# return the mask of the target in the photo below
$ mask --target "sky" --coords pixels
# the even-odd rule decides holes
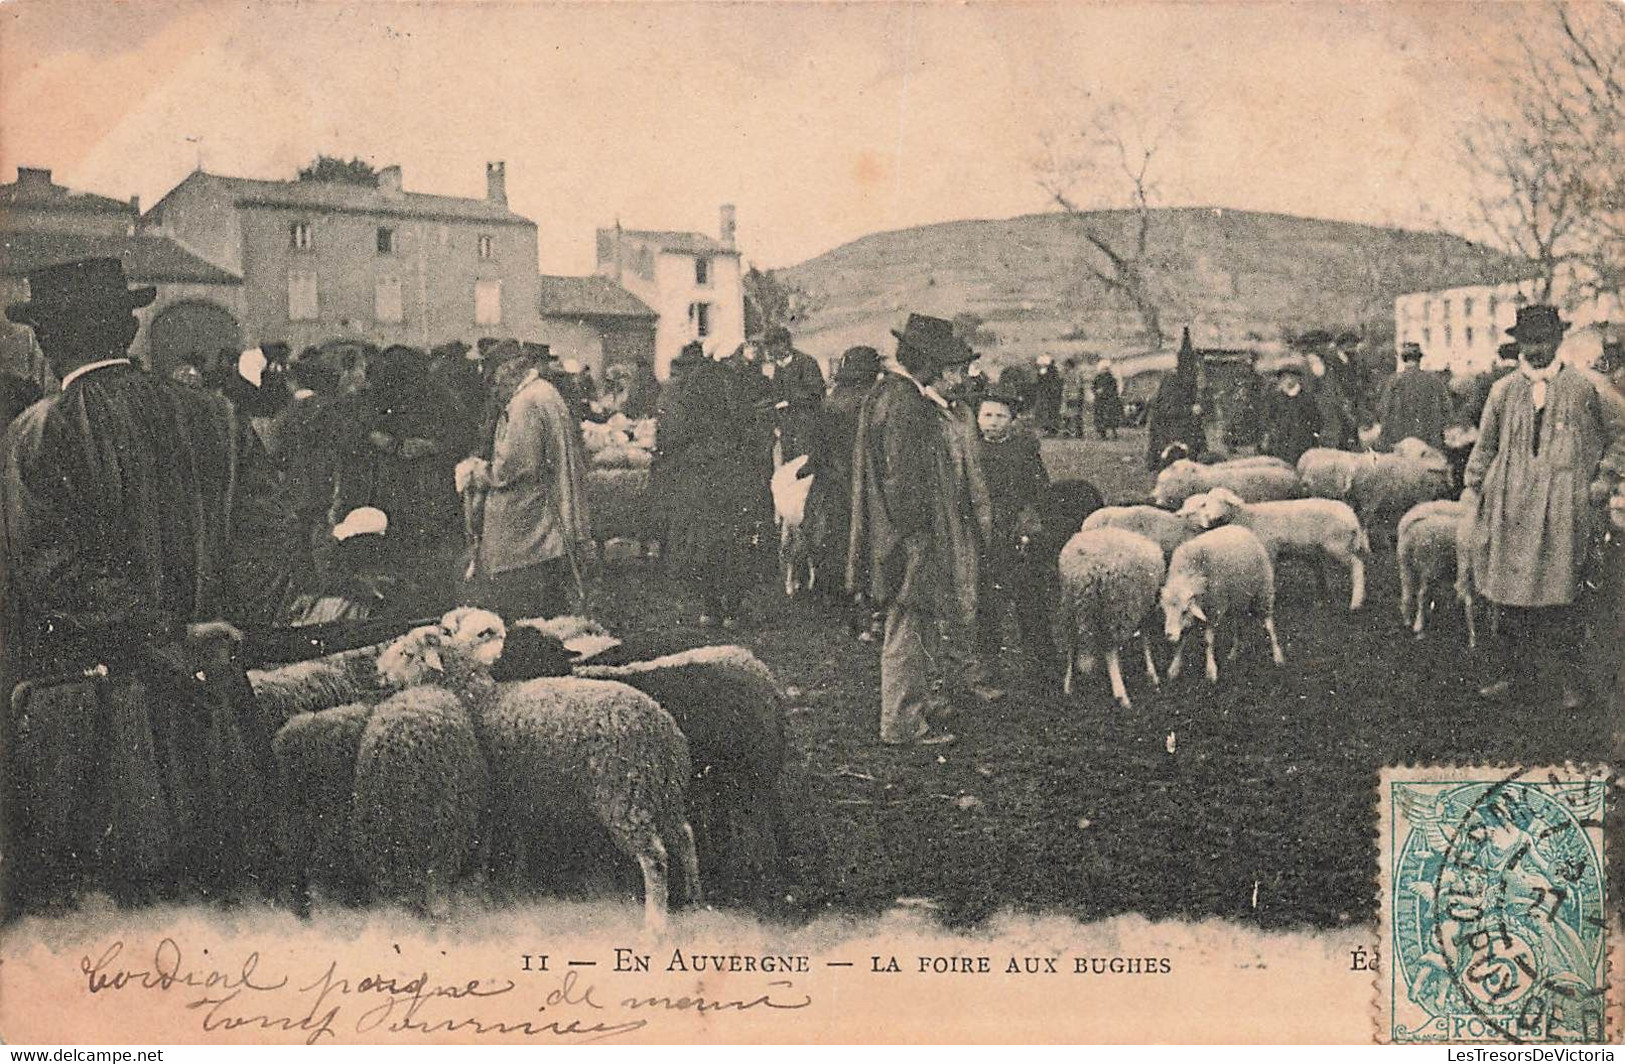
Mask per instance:
[[[719,204],[736,203],[745,257],[763,268],[794,264],[868,233],[954,219],[1004,217],[1050,209],[1033,171],[1046,139],[1076,127],[1095,101],[1119,101],[1148,123],[1179,115],[1152,166],[1160,203],[1260,210],[1472,233],[1470,200],[1456,150],[1462,123],[1506,94],[1500,61],[1541,12],[1520,3],[882,3],[341,3],[234,0],[0,0],[0,182],[21,165],[51,168],[58,184],[151,204],[199,164],[212,173],[286,179],[320,152],[403,166],[406,190],[481,197],[486,160],[505,160],[510,206],[539,223],[541,268],[550,273],[590,273],[597,226],[716,231]],[[1074,192],[1082,205],[1120,204],[1122,183],[1102,175]]]

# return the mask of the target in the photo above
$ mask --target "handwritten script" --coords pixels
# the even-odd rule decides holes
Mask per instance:
[[[165,937],[148,953],[117,941],[78,960],[84,991],[90,996],[152,994],[174,1001],[176,1008],[196,1016],[202,1032],[264,1031],[273,1039],[280,1035],[301,1037],[306,1044],[401,1037],[449,1036],[468,1039],[547,1039],[590,1042],[628,1036],[671,1014],[688,1013],[710,1017],[764,1010],[800,1010],[813,1002],[788,979],[770,980],[749,994],[716,997],[670,993],[641,984],[631,993],[612,994],[573,971],[519,982],[505,977],[447,978],[427,969],[406,972],[358,971],[341,968],[339,960],[325,958],[301,971],[254,951],[222,963],[218,958],[193,959],[176,939]]]

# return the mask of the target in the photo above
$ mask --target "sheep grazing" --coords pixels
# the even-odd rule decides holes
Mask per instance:
[[[1463,603],[1469,649],[1476,647],[1476,611],[1469,554],[1460,541],[1467,533],[1465,504],[1452,500],[1434,500],[1413,506],[1399,521],[1396,547],[1401,593],[1400,608],[1402,621],[1410,626],[1417,639],[1422,638],[1431,604],[1430,591],[1442,581],[1453,578],[1457,595]]]
[[[1153,492],[1153,500],[1160,508],[1177,509],[1189,496],[1221,487],[1229,488],[1245,501],[1256,502],[1296,498],[1302,493],[1298,476],[1295,470],[1283,462],[1259,462],[1249,459],[1205,465],[1186,459],[1180,459],[1159,473]]]
[[[1210,683],[1217,683],[1218,670],[1214,652],[1216,630],[1222,625],[1229,626],[1232,639],[1229,657],[1233,660],[1239,649],[1239,622],[1243,613],[1259,617],[1269,638],[1273,660],[1278,665],[1285,663],[1273,622],[1274,575],[1268,552],[1257,535],[1244,527],[1226,526],[1202,533],[1175,549],[1160,596],[1168,639],[1179,645],[1167,672],[1170,679],[1177,678],[1181,669],[1182,637],[1193,621],[1204,625],[1206,675]]]
[[[516,863],[522,867],[525,849],[539,841],[542,826],[563,833],[601,825],[618,850],[636,862],[643,875],[646,926],[663,926],[668,900],[669,853],[676,855],[682,896],[696,906],[703,903],[693,832],[686,819],[683,791],[691,773],[688,744],[671,715],[646,695],[618,682],[570,677],[497,684],[473,654],[454,643],[437,627],[409,632],[378,660],[381,677],[395,685],[442,684],[462,697],[490,767],[492,780],[491,828],[516,850]]]
[[[784,706],[779,687],[768,667],[742,646],[710,646],[620,666],[584,665],[574,670],[577,677],[618,681],[649,695],[673,716],[688,742],[692,771],[686,803],[695,832],[702,875],[707,884],[739,891],[763,884],[778,862],[780,828],[778,785],[786,756]]]
[[[1167,510],[1147,505],[1109,506],[1094,511],[1083,522],[1081,531],[1090,531],[1109,528],[1120,529],[1146,538],[1157,544],[1166,560],[1179,545],[1198,534],[1201,530],[1193,521]]]
[[[812,473],[802,474],[810,459],[808,455],[799,455],[778,466],[770,479],[770,490],[780,537],[779,557],[786,597],[792,596],[803,587],[811,591],[817,578],[804,526],[807,500],[815,478]]]
[[[1123,709],[1133,708],[1122,677],[1119,647],[1139,630],[1147,673],[1153,687],[1159,683],[1144,622],[1156,605],[1165,570],[1163,552],[1154,541],[1121,528],[1105,527],[1077,532],[1062,548],[1059,559],[1062,622],[1067,642],[1067,660],[1063,683],[1064,694],[1071,695],[1074,669],[1092,674],[1097,659],[1104,655],[1113,696]]]
[[[1317,565],[1323,556],[1348,569],[1352,586],[1349,610],[1360,610],[1365,600],[1365,560],[1369,553],[1369,542],[1353,509],[1341,501],[1313,498],[1246,504],[1230,489],[1220,488],[1187,499],[1178,513],[1205,529],[1228,525],[1252,529],[1268,551],[1272,565],[1278,564],[1281,553],[1314,555]]]
[[[1396,444],[1393,453],[1335,451],[1323,448],[1310,449],[1300,459],[1298,472],[1308,494],[1317,497],[1346,500],[1353,505],[1369,535],[1385,535],[1394,529],[1399,518],[1418,503],[1439,499],[1450,490],[1450,465],[1445,456],[1420,440],[1408,438]]]

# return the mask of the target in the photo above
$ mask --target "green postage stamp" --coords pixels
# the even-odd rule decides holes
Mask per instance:
[[[1384,769],[1379,790],[1379,886],[1383,959],[1378,980],[1379,1040],[1392,1043],[1594,1043],[1606,1040],[1609,1007],[1609,929],[1612,909],[1605,858],[1605,810],[1612,777],[1605,768],[1426,766]]]

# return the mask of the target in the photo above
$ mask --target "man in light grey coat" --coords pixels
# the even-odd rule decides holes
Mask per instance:
[[[590,537],[585,491],[585,466],[577,429],[559,391],[542,376],[539,361],[510,341],[498,347],[492,382],[492,413],[487,461],[474,466],[470,486],[485,493],[483,516],[477,541],[469,600],[509,619],[557,616],[568,612],[581,593],[582,550]]]
[[[1522,705],[1551,701],[1536,683],[1541,659],[1561,665],[1564,708],[1577,709],[1586,698],[1581,661],[1584,621],[1574,607],[1581,596],[1584,569],[1602,519],[1601,508],[1625,470],[1625,415],[1582,372],[1554,360],[1565,326],[1552,306],[1532,305],[1520,308],[1511,335],[1519,345],[1519,367],[1492,387],[1481,419],[1479,439],[1466,467],[1463,500],[1472,519],[1467,541],[1476,591],[1500,607],[1510,675],[1482,689],[1486,698],[1518,693]]]

